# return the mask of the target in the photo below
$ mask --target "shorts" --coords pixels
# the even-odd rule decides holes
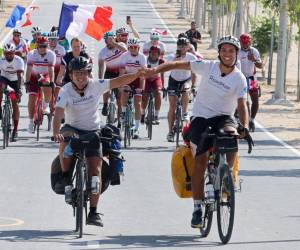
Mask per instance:
[[[66,133],[73,135],[73,134],[81,136],[89,133],[96,132],[95,130],[91,131],[81,130],[73,127],[67,124],[62,127],[60,132],[63,134],[68,134]],[[98,157],[102,158],[103,157],[102,153],[101,142],[99,148],[86,148],[85,152],[85,156],[88,157]]]
[[[127,85],[123,86],[123,90],[125,90],[125,91],[130,89],[132,90],[134,95],[138,96],[142,96],[142,90],[141,92],[142,88],[141,90],[140,78],[137,78],[136,80]]]
[[[237,127],[237,123],[236,123],[234,118],[228,115],[222,115],[220,116],[213,117],[208,119],[201,117],[197,117],[193,119],[190,125],[189,134],[190,139],[193,144],[196,145],[196,155],[199,155],[204,153],[208,151],[209,148],[213,146],[213,140],[211,139],[206,139],[201,147],[200,143],[202,139],[202,135],[208,127],[211,127],[213,133],[217,133],[218,131],[226,126],[234,127],[235,128]]]
[[[115,72],[110,72],[106,71],[104,75],[104,78],[107,79],[111,79],[115,78],[119,76],[119,73]]]
[[[2,76],[0,76],[0,86],[5,85],[7,85],[13,89],[14,89],[15,92],[18,93],[20,89],[19,84],[18,86],[18,81],[11,81],[6,78]]]
[[[176,91],[186,89],[187,91],[190,87],[188,83],[190,79],[190,78],[187,79],[183,81],[178,81],[173,78],[170,76],[169,75],[168,88],[168,95],[171,96],[176,96]]]
[[[146,93],[150,93],[152,89],[152,91],[154,91],[161,90],[162,88],[162,81],[160,77],[159,78],[153,79],[146,79],[145,87],[145,91]]]
[[[27,85],[27,90],[29,94],[33,94],[35,95],[39,92],[40,88],[38,85],[39,79],[39,75],[32,74],[30,77],[30,82],[28,86]],[[42,77],[44,77],[42,81],[42,82],[46,83],[46,82],[50,83],[50,80],[48,75],[46,74]]]

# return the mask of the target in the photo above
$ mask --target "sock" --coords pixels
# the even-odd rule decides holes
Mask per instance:
[[[14,131],[17,131],[18,130],[18,126],[19,120],[15,120],[13,121],[14,127]]]
[[[139,129],[140,121],[141,120],[135,120],[135,129],[138,130]]]
[[[33,124],[33,119],[29,119],[29,123],[32,124]]]
[[[97,211],[97,207],[90,207],[90,213],[96,213]]]
[[[158,117],[159,115],[159,110],[155,110],[155,117]]]
[[[108,105],[108,103],[103,103],[103,107],[107,107]]]
[[[126,111],[126,106],[122,106],[122,113],[125,113]]]
[[[254,122],[254,118],[250,118],[250,121]]]
[[[201,200],[194,200],[194,212],[200,210],[203,203],[203,201]]]
[[[145,109],[141,109],[141,114],[144,115],[145,115]]]

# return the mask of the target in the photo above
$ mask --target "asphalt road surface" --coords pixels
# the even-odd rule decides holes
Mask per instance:
[[[299,234],[300,222],[300,182],[299,153],[292,151],[258,128],[254,135],[255,147],[252,154],[248,156],[246,145],[241,145],[241,163],[240,178],[244,180],[242,192],[236,195],[236,211],[234,229],[230,243],[225,246],[220,245],[215,219],[210,234],[206,239],[200,239],[198,230],[190,228],[190,221],[193,208],[192,199],[178,199],[172,187],[170,160],[175,144],[166,142],[167,126],[167,102],[163,101],[161,125],[154,128],[154,137],[152,141],[146,139],[146,130],[142,127],[141,138],[135,141],[130,149],[123,151],[126,159],[125,177],[120,186],[113,186],[102,196],[99,208],[103,214],[104,228],[84,226],[84,237],[80,239],[72,232],[75,224],[71,207],[64,203],[64,197],[54,194],[50,186],[50,165],[57,152],[57,145],[50,141],[50,133],[43,127],[41,140],[37,143],[34,136],[27,133],[27,111],[26,107],[27,97],[24,96],[21,106],[20,139],[4,150],[0,150],[0,250],[17,249],[177,249],[264,249],[300,249],[300,238]],[[124,25],[126,16],[131,15],[134,22],[144,39],[148,38],[149,31],[154,27],[164,29],[164,25],[147,0],[107,0],[103,1],[88,1],[92,4],[112,5],[114,28]],[[41,8],[33,17],[34,23],[47,30],[53,25],[57,24],[62,1],[38,0],[34,3]],[[96,58],[103,43],[97,43],[87,37],[83,37],[91,54]],[[163,38],[170,51],[174,50],[174,41],[171,35]],[[72,3],[82,3],[86,1],[72,1]]]

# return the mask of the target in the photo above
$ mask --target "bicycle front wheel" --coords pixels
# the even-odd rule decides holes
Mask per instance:
[[[154,112],[153,112],[154,110],[153,99],[150,99],[148,107],[147,117],[147,121],[148,137],[151,141],[152,139],[152,132],[154,116]]]
[[[175,127],[176,143],[176,147],[179,147],[179,138],[181,127],[181,111],[182,113],[181,107],[177,107],[176,112],[175,123]]]
[[[9,123],[10,116],[9,107],[6,105],[5,105],[3,110],[2,123],[3,140],[3,148],[4,150],[7,146],[8,148],[9,134]]]
[[[84,175],[82,163],[78,162],[76,168],[76,211],[75,209],[76,215],[76,230],[79,234],[79,238],[81,238],[83,233],[83,219],[84,199]]]
[[[37,108],[37,116],[36,116],[37,118],[35,122],[36,122],[37,141],[39,141],[40,135],[40,127],[42,123],[43,119],[43,115],[42,102],[39,102]]]
[[[220,174],[220,188],[217,203],[217,218],[218,230],[219,236],[223,244],[228,243],[231,237],[233,228],[234,221],[235,205],[235,195],[233,181],[231,172],[228,165],[223,165]]]

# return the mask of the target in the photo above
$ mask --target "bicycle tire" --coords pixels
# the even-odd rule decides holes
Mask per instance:
[[[213,217],[213,213],[214,209],[213,208],[214,204],[206,203],[208,204],[205,204],[204,208],[202,212],[203,212],[203,226],[200,230],[201,237],[203,238],[207,237],[210,232],[212,224]],[[207,182],[213,183],[212,182],[211,178],[212,179],[208,174],[205,179],[205,186]]]
[[[6,141],[7,143],[8,129],[8,125],[7,118],[8,114],[7,116],[6,104],[5,103],[2,113],[2,124],[3,140],[3,148],[4,150],[7,146]]]
[[[116,108],[114,103],[112,101],[111,103],[110,101],[108,110],[107,123],[110,124],[114,124],[115,120],[115,116]]]
[[[37,108],[37,115],[36,124],[36,128],[37,136],[36,134],[37,140],[38,141],[39,141],[40,135],[40,127],[42,123],[43,117],[42,102],[39,102]]]
[[[175,126],[176,142],[176,147],[179,147],[179,137],[180,133],[181,119],[181,107],[179,106],[177,106],[176,111]]]
[[[47,115],[48,122],[48,126],[47,130],[50,131],[52,126],[52,120],[53,116],[52,111],[51,113]]]
[[[79,238],[82,238],[83,232],[83,219],[84,199],[84,189],[83,191],[84,185],[84,175],[82,163],[83,164],[81,161],[77,163],[76,170],[76,212],[76,231],[78,232],[79,236]]]
[[[224,164],[220,172],[220,188],[218,197],[217,202],[217,217],[218,231],[221,242],[224,244],[228,243],[230,239],[232,234],[234,221],[235,205],[235,196],[233,180],[232,179],[232,175],[228,165]],[[223,212],[223,207],[228,207],[229,211],[229,216],[225,216]],[[226,217],[229,218],[228,225],[225,224]]]
[[[11,111],[10,104],[7,104],[6,107],[7,111],[6,109],[7,114],[6,116],[7,122],[6,120],[7,126],[7,130],[6,143],[6,147],[8,147],[10,135],[11,133],[11,118],[12,116]]]
[[[152,136],[153,120],[154,120],[153,113],[154,113],[153,111],[154,107],[153,102],[153,98],[150,98],[148,107],[147,118],[147,123],[148,137],[151,141],[152,140]]]

